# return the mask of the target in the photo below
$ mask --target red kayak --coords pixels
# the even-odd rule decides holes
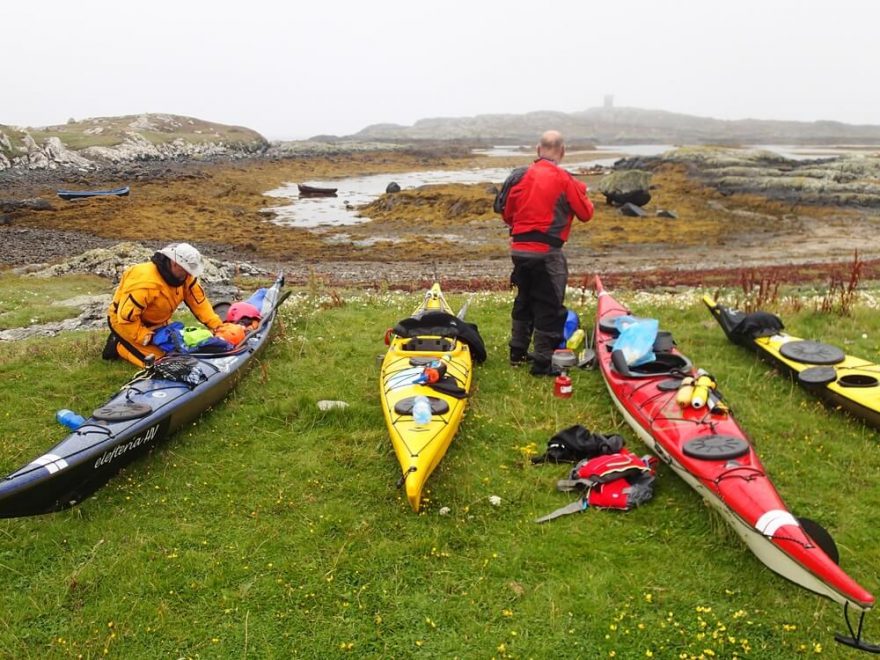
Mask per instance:
[[[715,390],[711,375],[700,381],[701,373],[677,350],[668,333],[657,332],[653,353],[656,359],[639,366],[628,366],[624,350],[612,350],[619,333],[617,318],[631,313],[604,290],[601,280],[596,277],[598,303],[594,345],[598,365],[613,400],[631,427],[648,446],[683,479],[722,514],[761,562],[774,571],[799,585],[844,605],[846,614],[851,607],[861,614],[857,632],[850,627],[851,637],[837,636],[838,641],[871,652],[880,652],[880,648],[866,643],[861,637],[864,614],[873,606],[875,598],[837,565],[837,549],[828,532],[812,521],[796,518],[788,509],[768,476],[752,444]]]

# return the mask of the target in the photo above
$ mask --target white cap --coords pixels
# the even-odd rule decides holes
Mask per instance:
[[[179,243],[175,244],[171,244],[158,251],[175,262],[189,274],[194,277],[199,277],[203,271],[203,267],[202,256],[196,248],[187,243]]]

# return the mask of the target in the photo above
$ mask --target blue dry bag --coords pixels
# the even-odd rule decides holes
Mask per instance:
[[[566,342],[580,326],[580,320],[577,314],[571,310],[567,310],[567,315],[563,330],[563,339],[558,348],[567,348]]]
[[[166,352],[172,351],[183,346],[183,331],[184,323],[177,321],[157,329],[154,333],[151,343]]]

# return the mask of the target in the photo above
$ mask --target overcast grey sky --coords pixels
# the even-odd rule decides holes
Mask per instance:
[[[851,123],[880,124],[880,86],[878,82],[880,3],[875,0],[605,0],[446,0],[442,2],[337,0],[282,2],[255,0],[199,2],[153,0],[136,3],[100,0],[5,0],[1,12],[4,59],[0,72],[0,124],[42,126],[89,117],[162,112],[251,127],[271,139],[302,138],[321,133],[350,134],[372,123],[388,122],[409,125],[421,118],[551,110],[571,112],[601,105],[605,94],[614,94],[615,105],[665,110],[728,119],[836,120]]]

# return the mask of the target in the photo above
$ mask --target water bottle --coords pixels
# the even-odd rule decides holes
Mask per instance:
[[[56,412],[56,419],[57,421],[71,430],[76,430],[85,422],[85,418],[68,409],[61,409]]]
[[[429,399],[425,396],[420,395],[414,398],[412,411],[414,422],[419,426],[424,426],[430,423],[432,416],[431,407]]]

